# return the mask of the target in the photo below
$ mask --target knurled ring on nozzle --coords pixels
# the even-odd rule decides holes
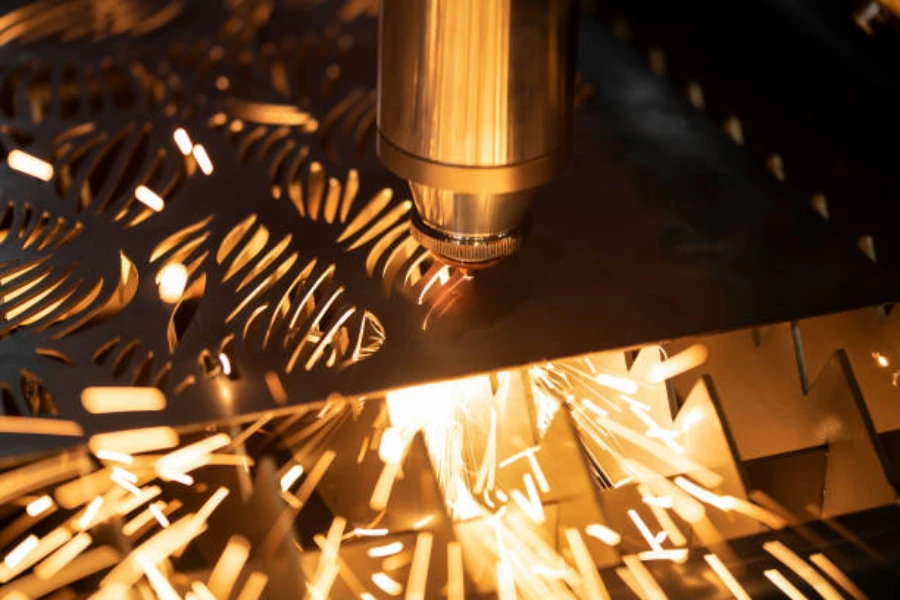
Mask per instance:
[[[418,214],[413,213],[411,232],[417,242],[446,262],[463,268],[474,269],[486,268],[515,253],[521,245],[522,233],[518,230],[498,235],[478,237],[454,236],[431,227],[424,222]]]

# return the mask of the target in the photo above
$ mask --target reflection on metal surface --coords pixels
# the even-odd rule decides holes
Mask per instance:
[[[574,75],[575,3],[562,1],[533,4],[517,2],[422,2],[387,0],[381,5],[380,24],[378,142],[379,156],[392,171],[410,181],[421,225],[415,226],[422,245],[451,261],[478,267],[514,253],[522,233],[531,189],[550,181],[564,166],[569,152]]]

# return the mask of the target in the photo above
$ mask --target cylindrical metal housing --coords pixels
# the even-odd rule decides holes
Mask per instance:
[[[529,190],[550,181],[563,167],[569,155],[575,51],[575,0],[382,0],[380,11],[378,134],[378,154],[387,167],[410,182],[417,211],[413,232],[424,245],[450,261],[469,264],[488,263],[515,251],[528,207]]]

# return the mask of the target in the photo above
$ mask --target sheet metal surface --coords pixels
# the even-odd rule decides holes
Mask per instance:
[[[529,238],[518,256],[460,286],[456,303],[422,330],[429,306],[416,306],[414,289],[397,284],[389,297],[380,278],[368,276],[365,263],[371,244],[352,251],[337,241],[342,227],[299,217],[288,198],[272,199],[272,165],[274,149],[241,148],[253,126],[235,136],[206,125],[210,115],[234,108],[233,98],[301,105],[323,123],[330,110],[357,89],[364,97],[374,88],[374,20],[363,16],[345,23],[333,18],[339,3],[307,9],[276,7],[246,39],[221,33],[226,16],[206,14],[191,3],[171,24],[138,40],[11,45],[0,52],[7,77],[18,66],[27,82],[36,80],[34,58],[59,70],[68,63],[98,74],[107,50],[123,65],[140,64],[159,79],[178,110],[166,115],[163,102],[117,105],[113,94],[97,108],[86,102],[74,117],[53,103],[49,115],[37,124],[27,108],[6,114],[4,147],[21,147],[44,157],[53,150],[54,136],[88,120],[107,140],[151,128],[146,145],[171,150],[170,131],[182,124],[209,150],[217,169],[211,177],[192,174],[169,198],[166,210],[127,231],[93,210],[77,209],[77,190],[63,193],[3,168],[0,177],[4,198],[16,207],[20,226],[25,204],[86,225],[75,246],[48,258],[55,269],[72,269],[84,280],[105,276],[104,295],[119,271],[118,251],[128,254],[141,278],[134,299],[113,318],[59,339],[58,329],[18,328],[0,338],[0,376],[21,408],[21,369],[35,375],[52,395],[60,416],[83,421],[86,432],[160,423],[186,425],[268,409],[275,405],[263,374],[278,372],[291,404],[322,400],[331,392],[358,394],[593,351],[630,346],[696,333],[734,329],[895,300],[897,289],[860,251],[838,240],[812,212],[790,207],[787,191],[666,80],[654,75],[636,55],[587,18],[581,25],[580,72],[596,91],[576,117],[574,163],[560,180],[541,190],[535,201]],[[316,269],[335,264],[335,279],[328,292],[344,287],[338,306],[374,313],[384,329],[385,343],[368,358],[343,367],[285,370],[286,354],[282,347],[262,349],[243,318],[226,325],[226,317],[246,291],[235,289],[243,274],[223,283],[226,266],[209,259],[202,266],[208,284],[174,351],[165,337],[171,311],[157,300],[150,252],[162,239],[212,214],[205,247],[213,253],[223,238],[252,213],[267,227],[272,243],[288,235],[301,260],[294,269],[316,256]],[[366,137],[359,152],[353,144],[353,130],[337,125],[328,136],[293,128],[276,143],[295,140],[291,152],[308,145],[309,156],[299,175],[306,190],[309,163],[319,159],[327,174],[344,182],[349,166],[359,169],[360,190],[355,212],[385,185],[395,191],[387,213],[408,195],[405,185],[380,167]],[[162,413],[90,416],[80,407],[79,391],[87,385],[123,384],[133,380],[145,353],[152,352],[151,375],[171,360],[171,372],[162,384],[170,399]],[[231,334],[250,340],[234,348],[235,378],[203,372],[198,357],[203,350],[213,351]],[[119,337],[113,362],[130,339],[139,346],[116,370],[91,358],[112,337]],[[3,445],[7,455],[61,442],[18,437]],[[271,311],[287,284],[281,281],[245,310]],[[0,244],[0,264],[32,257],[17,243]],[[284,56],[289,89],[280,89],[271,65]],[[72,365],[36,353],[37,348],[62,351]],[[28,108],[26,84],[10,96]],[[226,48],[223,60],[208,60],[215,43]],[[228,90],[218,90],[217,81],[223,74],[232,80]],[[176,394],[176,387],[190,376],[195,382]],[[23,144],[13,129],[34,139]]]

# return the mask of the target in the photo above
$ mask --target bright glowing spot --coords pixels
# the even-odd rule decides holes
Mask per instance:
[[[304,471],[303,467],[299,464],[295,464],[281,477],[280,484],[282,491],[286,491],[291,488],[296,481],[300,478]]]
[[[381,439],[379,447],[379,456],[382,461],[386,463],[399,463],[402,458],[405,445],[399,429],[392,427],[384,430]]]
[[[214,168],[210,158],[204,146],[197,144],[192,149],[193,156],[204,175],[209,175],[213,173]]]
[[[390,531],[384,528],[374,529],[365,529],[357,528],[350,532],[358,536],[381,536],[386,535]]]
[[[662,551],[662,548],[657,540],[638,513],[634,509],[629,509],[627,513],[650,547],[655,551]]]
[[[139,478],[133,473],[127,470],[117,466],[114,466],[112,470],[112,474],[111,476],[115,477],[120,478],[133,484],[136,484]]]
[[[102,496],[97,496],[89,503],[77,524],[79,529],[87,529],[99,512],[104,500]]]
[[[193,485],[194,481],[193,477],[179,471],[171,469],[162,468],[157,471],[163,479],[177,482],[187,486]]]
[[[157,194],[154,191],[143,185],[139,185],[135,190],[135,198],[154,211],[159,212],[164,209],[165,204],[163,199]]]
[[[678,564],[682,564],[688,560],[688,550],[683,548],[681,549],[671,549],[655,551],[645,551],[638,554],[639,559],[644,561],[661,560],[669,560]]]
[[[119,462],[125,464],[132,464],[134,459],[131,455],[120,452],[102,449],[98,449],[95,453],[96,457],[101,460],[105,460],[115,462]]]
[[[873,352],[872,356],[876,363],[879,367],[884,368],[889,367],[890,363],[889,359],[884,355],[877,352]]]
[[[807,596],[805,595],[799,590],[777,569],[769,569],[764,571],[764,575],[768,579],[787,596],[792,600],[807,600]]]
[[[28,504],[26,508],[26,513],[30,516],[34,517],[39,515],[50,509],[54,504],[52,499],[48,495],[44,495]]]
[[[618,545],[621,541],[621,535],[609,528],[600,524],[590,524],[585,529],[586,534],[599,540],[608,545],[613,546]]]
[[[650,383],[659,383],[703,364],[706,360],[708,356],[708,348],[702,344],[695,344],[670,357],[666,360],[651,367],[646,380]]]
[[[598,373],[594,377],[595,382],[601,385],[618,391],[627,394],[635,394],[638,390],[638,386],[637,382],[626,378],[618,377],[602,373]]]
[[[19,150],[11,150],[7,157],[7,162],[10,168],[26,174],[46,182],[53,178],[54,171],[53,166],[49,163],[30,154]]]
[[[679,476],[674,479],[674,483],[699,500],[716,507],[724,511],[732,510],[734,507],[734,502],[732,498],[728,496],[721,496],[703,488],[684,478]]]
[[[367,553],[368,557],[379,558],[395,555],[403,550],[404,546],[402,542],[398,541],[379,546],[375,546],[368,548]]]
[[[187,132],[184,128],[177,128],[173,134],[173,138],[176,144],[183,155],[187,156],[191,154],[193,146],[193,144]]]
[[[37,547],[39,541],[37,536],[33,534],[30,535],[8,553],[4,560],[4,563],[7,568],[11,569],[15,567],[31,552]]]
[[[231,363],[228,357],[225,353],[220,353],[218,357],[222,367],[222,372],[225,376],[229,376],[232,372],[232,368]]]
[[[157,504],[153,503],[148,506],[150,512],[163,528],[169,527],[170,523],[167,517],[163,513]]]
[[[707,554],[703,557],[731,594],[738,600],[751,600],[750,596],[724,564],[715,554]]]
[[[158,277],[158,285],[159,295],[162,300],[169,304],[174,304],[180,300],[187,284],[188,274],[186,267],[179,263],[170,263],[161,270]]]
[[[403,590],[403,586],[398,582],[394,580],[384,573],[382,572],[377,572],[370,576],[372,581],[379,589],[392,596],[399,596]]]
[[[177,445],[179,441],[178,433],[171,427],[159,427],[114,431],[114,432],[92,435],[89,441],[89,446],[95,454],[101,450],[131,454],[172,447]]]
[[[653,506],[664,508],[672,508],[673,504],[673,500],[671,496],[664,496],[660,497],[648,495],[642,496],[642,501],[647,504]]]
[[[414,529],[420,529],[431,523],[434,519],[434,515],[429,515],[417,521],[413,524]]]
[[[89,387],[84,389],[81,394],[81,401],[83,406],[88,412],[97,414],[106,413],[142,411],[160,411],[166,407],[166,399],[164,394],[156,388],[150,387],[112,386],[104,386],[102,387]]]

